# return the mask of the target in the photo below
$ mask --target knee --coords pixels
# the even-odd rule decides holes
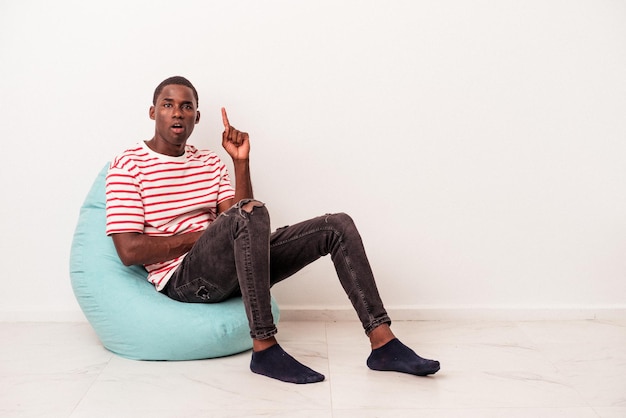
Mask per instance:
[[[253,219],[257,222],[266,222],[269,226],[269,213],[264,203],[260,201],[252,199],[244,199],[239,202],[236,206],[240,217],[249,220]]]
[[[329,214],[325,215],[325,222],[328,224],[332,224],[334,228],[340,231],[345,232],[351,230],[356,230],[356,227],[352,218],[348,214],[341,212],[343,213],[339,213]]]
[[[254,209],[260,207],[264,207],[265,205],[264,203],[256,200],[250,200],[246,201],[242,201],[241,204],[241,210],[245,211],[245,212],[249,213],[253,212]]]

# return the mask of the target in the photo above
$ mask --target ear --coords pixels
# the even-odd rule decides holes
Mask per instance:
[[[200,120],[200,112],[198,111],[197,110],[196,115],[195,124],[198,124]]]
[[[152,105],[149,109],[149,115],[150,119],[155,120],[155,107],[153,106]]]

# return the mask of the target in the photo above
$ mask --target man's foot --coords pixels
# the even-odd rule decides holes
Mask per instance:
[[[394,371],[411,374],[419,376],[425,376],[436,373],[440,368],[440,362],[433,360],[425,359],[416,354],[413,350],[403,344],[396,337],[381,347],[373,350],[367,361],[368,367],[373,370],[386,371]]]
[[[301,384],[320,382],[324,380],[325,376],[313,370],[299,362],[287,353],[277,344],[276,344],[264,350],[252,353],[252,359],[250,364],[250,368],[252,372],[283,381],[292,383]]]

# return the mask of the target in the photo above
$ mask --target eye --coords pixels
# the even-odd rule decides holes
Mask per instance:
[[[184,108],[184,109],[189,110],[193,110],[193,106],[189,105],[185,105]]]
[[[164,103],[163,106],[164,107],[168,108],[172,106],[170,103]]]

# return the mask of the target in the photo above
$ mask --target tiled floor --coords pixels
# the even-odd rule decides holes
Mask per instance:
[[[482,417],[528,417],[607,418],[626,417],[626,320],[616,321],[487,322],[423,321],[394,323],[393,329],[400,338],[422,355],[441,360],[442,370],[434,377],[422,378],[394,373],[370,371],[364,364],[369,351],[367,342],[356,322],[281,322],[279,337],[282,346],[298,359],[327,376],[326,382],[310,385],[287,384],[253,374],[248,369],[250,352],[220,359],[183,362],[146,362],[126,360],[107,352],[99,343],[89,325],[85,323],[0,323],[0,417],[290,417],[358,418],[379,417]]]

